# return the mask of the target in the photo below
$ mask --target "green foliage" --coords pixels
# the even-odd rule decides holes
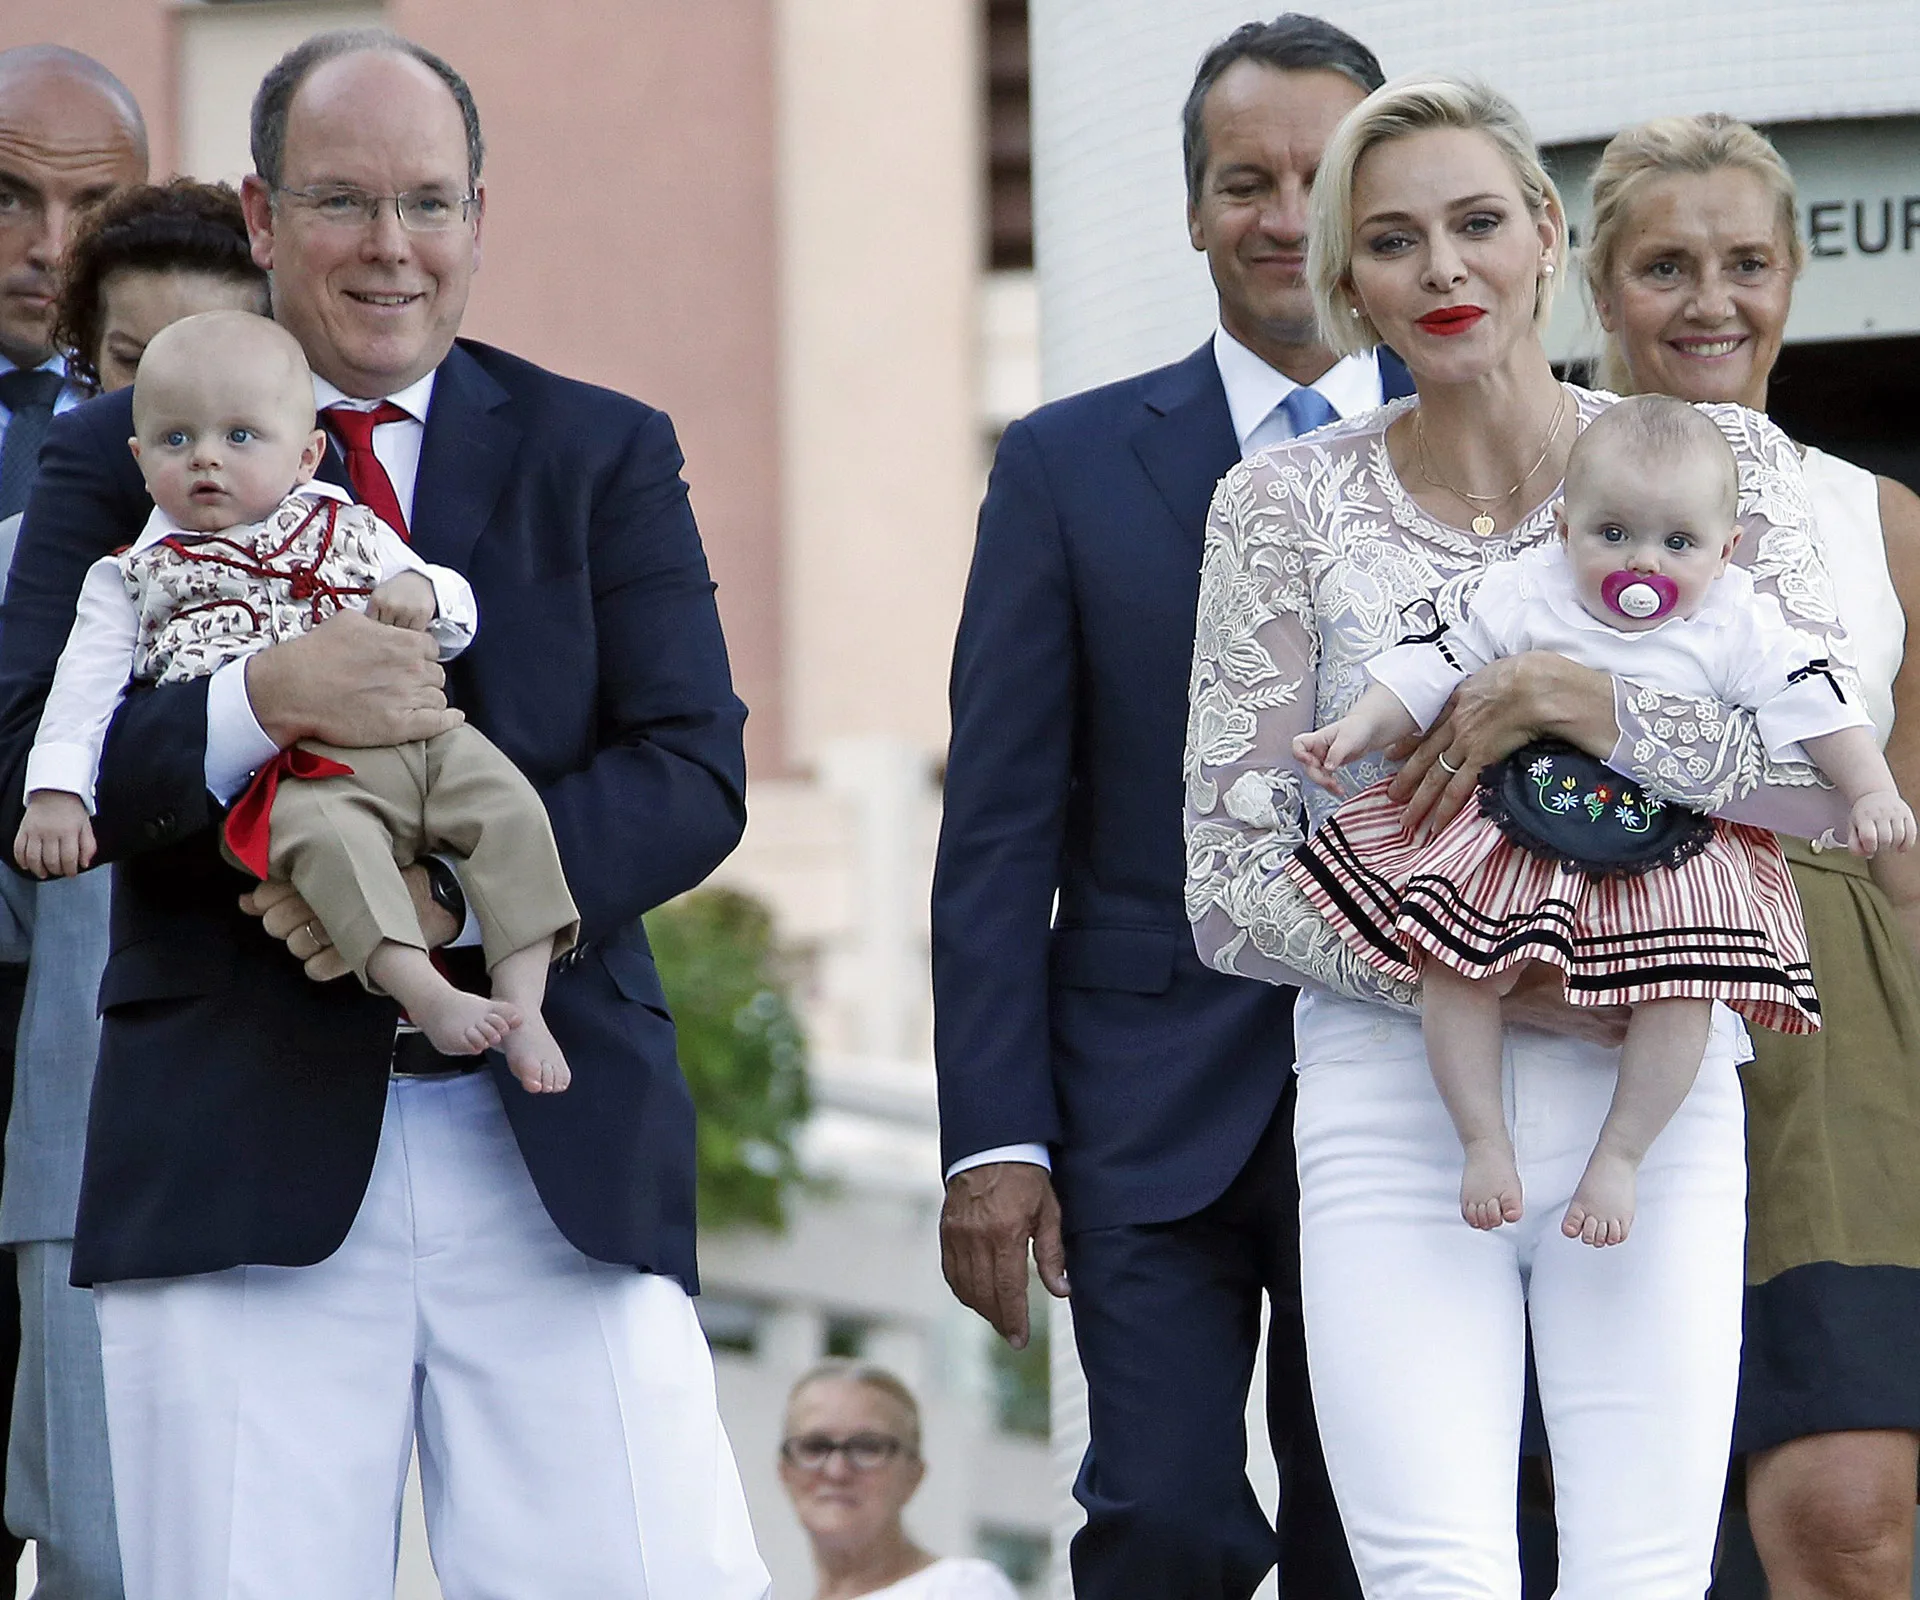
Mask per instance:
[[[1000,1429],[1011,1434],[1043,1440],[1050,1438],[1050,1316],[1047,1296],[1029,1289],[1029,1317],[1030,1339],[1024,1350],[1015,1351],[1001,1338],[991,1337],[988,1347],[996,1416]]]
[[[777,1230],[785,1226],[785,1192],[802,1177],[792,1141],[810,1111],[805,1044],[773,946],[771,916],[759,902],[733,890],[706,888],[681,897],[651,912],[645,924],[678,1031],[679,1056],[697,1112],[698,1204],[702,1227],[757,1226]]]

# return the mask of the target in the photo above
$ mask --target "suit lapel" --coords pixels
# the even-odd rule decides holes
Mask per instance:
[[[1202,539],[1208,508],[1218,480],[1238,462],[1240,453],[1210,341],[1185,360],[1156,374],[1143,399],[1148,416],[1132,437],[1133,450],[1184,535],[1197,549]]]
[[[1384,403],[1416,393],[1415,387],[1409,371],[1397,354],[1384,345],[1379,348],[1378,358],[1382,384],[1382,397]]]
[[[489,521],[516,457],[522,429],[503,412],[511,396],[457,342],[438,370],[427,417],[414,496],[411,528],[412,542],[425,559],[465,571],[473,545]]]
[[[327,448],[315,475],[318,479],[334,486],[351,496],[353,492],[353,487],[348,476],[343,455],[330,430],[326,430],[328,434]],[[323,419],[322,428],[326,427]]]

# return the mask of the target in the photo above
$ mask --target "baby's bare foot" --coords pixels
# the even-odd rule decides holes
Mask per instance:
[[[1564,1235],[1599,1248],[1621,1243],[1628,1237],[1635,1215],[1637,1164],[1625,1158],[1595,1150],[1567,1210],[1562,1226]]]
[[[438,1052],[447,1055],[475,1055],[506,1044],[522,1027],[522,1012],[510,1003],[461,991],[448,985],[444,994],[431,997],[423,1004],[408,1004],[408,1019],[425,1034]]]
[[[1523,1215],[1522,1187],[1512,1146],[1504,1140],[1475,1140],[1465,1144],[1465,1162],[1461,1190],[1461,1211],[1465,1220],[1476,1229],[1491,1230],[1505,1223],[1516,1223]]]
[[[530,1009],[522,1013],[520,1022],[507,1037],[502,1047],[510,1070],[528,1093],[558,1093],[570,1086],[571,1073],[562,1051],[548,1028],[540,1011]]]

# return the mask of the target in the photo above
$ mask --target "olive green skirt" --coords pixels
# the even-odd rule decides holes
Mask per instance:
[[[1863,861],[1840,850],[1816,854],[1800,841],[1782,839],[1803,907],[1824,1025],[1817,1033],[1795,1037],[1753,1029],[1754,1059],[1744,1071],[1748,1116],[1749,1202],[1748,1293],[1738,1440],[1740,1449],[1761,1449],[1793,1437],[1847,1428],[1920,1428],[1920,966]]]

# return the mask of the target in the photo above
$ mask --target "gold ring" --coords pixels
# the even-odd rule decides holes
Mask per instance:
[[[1438,764],[1450,775],[1458,775],[1462,769],[1448,761],[1446,753],[1442,752],[1437,756]]]

